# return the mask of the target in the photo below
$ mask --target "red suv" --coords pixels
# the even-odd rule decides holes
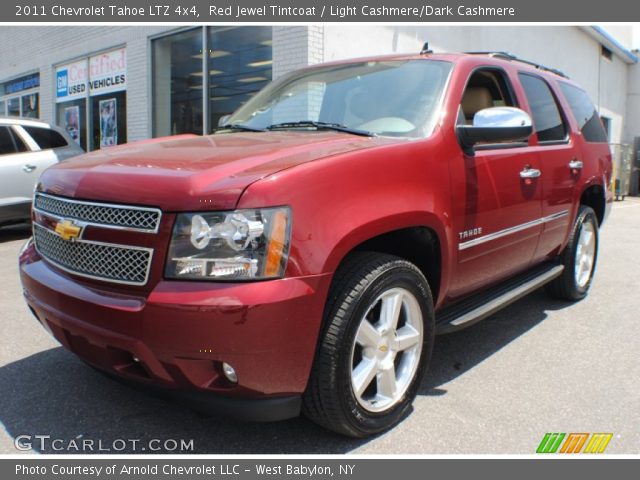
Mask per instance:
[[[186,135],[134,143],[94,152],[48,169],[41,177],[33,202],[33,238],[19,255],[25,299],[38,320],[61,344],[99,370],[178,396],[199,406],[253,420],[279,420],[305,413],[311,420],[342,434],[359,437],[381,432],[397,423],[410,407],[431,356],[435,335],[471,325],[544,284],[557,297],[578,301],[588,293],[596,263],[599,229],[610,207],[611,156],[600,119],[584,90],[559,72],[500,53],[438,54],[426,53],[336,62],[297,71],[269,84],[208,136]]]

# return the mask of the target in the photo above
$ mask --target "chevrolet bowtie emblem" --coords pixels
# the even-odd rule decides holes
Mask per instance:
[[[75,225],[73,221],[69,220],[62,220],[56,225],[55,232],[59,234],[62,239],[68,241],[72,241],[79,237],[81,231],[81,227]]]

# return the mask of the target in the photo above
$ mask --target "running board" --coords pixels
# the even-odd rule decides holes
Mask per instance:
[[[564,266],[554,263],[543,265],[516,276],[492,288],[446,307],[436,314],[436,334],[450,333],[469,326],[491,315],[547,283],[562,274]]]

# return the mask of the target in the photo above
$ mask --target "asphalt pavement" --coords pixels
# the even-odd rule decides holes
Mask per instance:
[[[207,417],[124,386],[97,373],[58,345],[30,314],[22,298],[17,269],[17,253],[30,234],[27,226],[0,229],[0,424],[0,454],[19,454],[13,439],[25,434],[31,437],[34,452],[57,453],[51,441],[58,438],[57,447],[79,446],[83,440],[92,440],[94,449],[143,453],[150,453],[148,447],[179,453],[174,444],[194,445],[191,453],[235,454],[319,454],[323,453],[404,454],[436,453],[441,454],[533,454],[546,432],[614,433],[606,453],[638,454],[640,444],[640,198],[631,198],[615,203],[611,217],[601,232],[600,256],[592,289],[586,300],[573,304],[550,299],[542,289],[467,330],[437,338],[432,366],[423,381],[412,413],[394,430],[367,440],[350,440],[323,430],[303,418],[272,424],[243,423],[220,417]],[[45,435],[41,444],[34,436]]]

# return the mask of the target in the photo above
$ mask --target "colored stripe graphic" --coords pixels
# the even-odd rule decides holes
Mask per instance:
[[[590,453],[594,454],[598,453],[603,453],[608,445],[614,433],[593,433],[592,436],[583,453]]]
[[[613,433],[569,433],[568,435],[564,433],[546,433],[538,447],[535,453],[548,454],[552,454],[556,453],[567,454],[583,453],[588,454],[600,454],[604,452],[613,436]],[[583,452],[581,448],[587,443]],[[562,446],[558,453],[558,449],[562,443]],[[561,442],[567,437],[564,443]]]
[[[589,436],[589,433],[570,433],[567,437],[559,453],[580,453],[584,444]]]
[[[537,449],[535,453],[556,453],[561,443],[565,436],[565,433],[546,433],[543,439]]]

